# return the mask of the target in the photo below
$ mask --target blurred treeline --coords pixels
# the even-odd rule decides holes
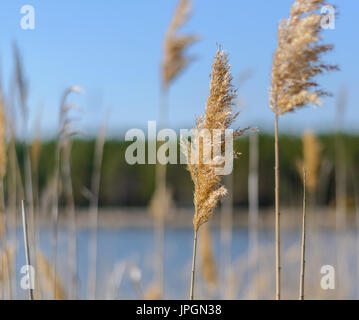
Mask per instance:
[[[125,160],[125,149],[131,142],[116,140],[107,140],[104,149],[100,194],[100,206],[148,206],[155,187],[155,165],[128,165]],[[303,157],[302,152],[302,140],[300,136],[286,135],[280,135],[281,185],[281,200],[283,205],[300,205],[302,192],[301,179],[297,164]],[[93,156],[95,144],[95,140],[74,139],[73,143],[71,161],[74,192],[76,205],[81,206],[87,205],[86,190],[90,188],[93,165]],[[321,166],[317,196],[318,205],[333,205],[335,197],[335,133],[318,136],[322,149]],[[274,150],[273,145],[274,139],[271,135],[259,134],[259,202],[261,207],[272,206],[274,197]],[[247,206],[248,199],[249,137],[245,136],[238,139],[235,143],[235,150],[242,154],[234,160],[233,183],[233,200],[235,206]],[[184,165],[168,165],[168,185],[172,190],[175,204],[180,207],[192,205],[193,194],[190,176]],[[344,156],[347,175],[348,204],[354,203],[354,179],[358,180],[359,166],[359,136],[351,135],[343,135],[340,142],[344,144],[345,155]],[[39,156],[38,179],[40,197],[49,184],[54,166],[55,141],[42,142]],[[20,165],[23,162],[23,146],[17,144],[17,150]]]

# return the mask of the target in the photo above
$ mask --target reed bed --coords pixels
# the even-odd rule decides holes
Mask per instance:
[[[153,169],[154,183],[151,200],[146,211],[150,217],[136,219],[136,230],[140,228],[138,221],[146,218],[153,226],[153,236],[126,240],[117,245],[123,230],[118,230],[110,240],[113,252],[109,253],[102,243],[100,248],[102,204],[108,191],[120,197],[122,191],[133,192],[134,187],[117,180],[132,173],[120,165],[111,171],[104,171],[106,161],[118,162],[113,154],[106,154],[107,122],[102,126],[94,143],[90,177],[76,179],[72,160],[75,150],[74,137],[82,133],[76,127],[73,113],[78,107],[69,102],[71,95],[85,93],[78,85],[68,87],[61,96],[59,108],[59,123],[51,157],[44,153],[39,123],[35,124],[35,136],[30,140],[29,86],[20,52],[15,44],[13,49],[14,69],[13,79],[7,96],[0,84],[0,299],[25,298],[24,292],[18,290],[19,277],[18,259],[36,268],[35,289],[31,288],[27,292],[29,299],[44,299],[65,300],[69,299],[128,298],[155,300],[170,298],[183,298],[188,287],[182,284],[190,282],[189,299],[270,299],[297,298],[301,300],[330,298],[335,299],[358,297],[358,293],[348,274],[358,276],[359,189],[356,174],[352,168],[352,182],[348,177],[350,168],[345,156],[343,117],[348,95],[345,89],[338,94],[337,109],[337,131],[335,141],[331,141],[335,155],[333,165],[325,158],[327,152],[313,130],[304,131],[302,159],[292,163],[294,173],[291,179],[300,186],[296,166],[302,181],[303,200],[298,187],[293,202],[302,202],[302,216],[298,204],[281,216],[279,126],[281,117],[310,105],[322,105],[322,98],[331,95],[319,86],[317,77],[340,68],[323,61],[323,56],[333,50],[334,46],[323,43],[320,8],[328,3],[324,0],[294,0],[287,19],[282,20],[278,28],[277,46],[272,61],[269,105],[274,114],[274,176],[272,180],[260,175],[264,155],[261,137],[255,130],[249,138],[248,162],[236,161],[235,166],[249,166],[245,176],[224,175],[219,169],[224,168],[226,157],[237,160],[238,151],[225,152],[227,133],[237,121],[238,114],[235,110],[238,101],[228,54],[219,46],[212,63],[209,88],[204,114],[196,119],[190,141],[181,141],[180,146],[187,159],[187,167],[193,186],[194,213],[183,218],[176,202],[180,196],[172,186],[178,182],[170,179],[167,166],[157,162]],[[160,69],[160,101],[159,129],[169,126],[169,92],[175,81],[194,60],[187,50],[200,39],[196,33],[182,33],[181,28],[189,21],[192,10],[192,0],[180,0],[164,36]],[[338,267],[340,289],[332,291],[321,290],[318,269],[329,262]],[[260,197],[262,184],[274,182],[274,221],[262,212]],[[192,219],[193,245],[186,247],[188,238],[183,229],[165,229],[167,221],[178,228],[180,219]],[[248,207],[245,219],[236,214],[233,194],[244,191]],[[103,181],[116,180],[116,189],[102,191]],[[49,226],[50,249],[43,250],[43,235]],[[43,163],[50,173],[43,182],[39,174]],[[245,130],[231,130],[229,138],[238,139]],[[23,227],[24,245],[18,240],[21,213]],[[336,199],[325,208],[319,206],[325,197]],[[248,236],[244,242],[239,225],[248,228]],[[80,269],[80,257],[86,260],[87,273]],[[80,212],[77,198],[84,203],[85,218]],[[178,232],[182,242],[164,235]],[[223,134],[218,142],[214,138],[215,129]],[[90,230],[88,238],[84,238],[83,224]],[[220,219],[212,218],[218,206],[220,210]],[[116,223],[122,224],[121,212],[116,215]],[[136,252],[134,256],[124,254],[127,248]],[[146,242],[143,251],[137,247],[141,241]],[[210,141],[205,140],[204,131],[210,132]],[[20,243],[25,253],[19,257]],[[183,250],[177,262],[177,250]],[[164,267],[173,258],[172,267]],[[221,156],[213,157],[219,148]],[[347,223],[355,220],[355,228]],[[154,253],[147,247],[154,247]]]

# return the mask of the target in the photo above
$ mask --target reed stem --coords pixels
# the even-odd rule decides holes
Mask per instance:
[[[194,290],[195,272],[196,259],[197,249],[197,241],[198,229],[195,229],[194,232],[193,252],[192,268],[191,277],[190,300],[194,300]]]
[[[304,300],[304,289],[305,269],[305,263],[306,263],[305,259],[306,239],[306,171],[304,167],[303,169],[303,208],[302,229],[302,234],[301,255],[301,259],[300,280],[300,285],[299,300]]]
[[[280,300],[280,273],[281,269],[280,264],[280,222],[279,199],[279,152],[278,129],[278,123],[279,117],[276,113],[275,120],[275,243],[276,265],[276,300]]]
[[[22,200],[22,216],[23,226],[24,242],[26,261],[26,263],[28,267],[29,280],[30,284],[29,289],[29,300],[34,300],[32,284],[33,284],[33,279],[30,277],[32,276],[31,271],[29,268],[31,265],[30,254],[28,236],[28,226],[26,212],[25,206],[25,202],[26,201]]]

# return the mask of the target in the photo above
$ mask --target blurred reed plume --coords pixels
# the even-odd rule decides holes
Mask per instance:
[[[155,284],[150,285],[147,289],[144,294],[144,300],[158,300],[162,298],[162,289],[158,284],[154,283]]]
[[[213,130],[225,130],[234,122],[239,113],[233,115],[233,108],[236,97],[236,91],[232,85],[232,78],[228,61],[228,55],[223,52],[219,46],[212,65],[212,71],[210,83],[210,93],[207,100],[206,109],[204,117],[199,117],[196,122],[196,127],[193,131],[193,143],[197,145],[199,157],[195,164],[191,158],[191,146],[182,140],[182,151],[186,155],[188,164],[187,168],[191,175],[192,180],[194,184],[194,201],[195,211],[193,220],[194,232],[194,240],[192,269],[190,299],[193,299],[195,270],[197,243],[197,236],[200,226],[208,221],[217,205],[218,201],[227,194],[227,189],[221,183],[222,177],[216,173],[216,168],[222,163],[218,163],[217,159],[211,159],[210,163],[205,163],[203,156],[203,139],[200,132],[204,129],[209,131],[211,135],[210,147],[211,153],[215,143],[212,142]],[[238,136],[242,133],[236,130],[232,135]],[[220,149],[223,151],[224,147],[224,142],[222,138]]]
[[[303,145],[303,161],[298,161],[297,166],[302,178],[303,178],[303,166],[306,171],[306,188],[309,193],[313,194],[316,190],[318,183],[321,164],[321,145],[314,132],[309,130],[304,132],[302,139]]]
[[[156,188],[151,200],[149,207],[149,209],[150,213],[155,220],[161,220],[165,219],[165,217],[170,211],[170,209],[174,207],[173,201],[172,198],[172,191],[170,187],[164,188],[163,189],[163,185],[157,188]]]
[[[321,56],[333,49],[333,45],[321,44],[321,33],[322,29],[320,24],[322,17],[320,14],[316,13],[320,7],[326,4],[326,0],[296,0],[291,7],[289,18],[281,21],[278,30],[278,46],[274,54],[272,65],[270,100],[270,106],[275,114],[275,220],[276,242],[276,299],[280,300],[280,234],[279,199],[279,156],[278,133],[278,124],[279,116],[303,107],[309,103],[321,105],[320,97],[329,94],[325,91],[320,89],[315,77],[327,71],[339,70],[337,66],[327,64],[321,61]]]
[[[52,209],[53,229],[52,249],[53,253],[53,264],[54,274],[56,274],[57,261],[57,244],[58,222],[58,210],[60,191],[60,171],[62,170],[64,180],[67,211],[69,215],[70,232],[69,249],[70,254],[69,265],[71,280],[71,295],[75,297],[77,288],[77,259],[76,230],[75,207],[73,196],[71,177],[70,159],[71,149],[71,137],[79,133],[72,128],[73,120],[69,115],[69,111],[74,109],[77,107],[71,104],[67,104],[67,98],[72,93],[84,93],[83,89],[76,85],[68,88],[63,93],[60,104],[59,127],[57,138],[57,143],[55,151],[54,184]],[[55,297],[57,283],[54,279],[54,295]],[[61,167],[62,161],[63,163],[63,167]]]
[[[13,263],[15,254],[15,251],[13,247],[7,246],[1,251],[0,252],[0,299],[3,299],[5,297],[5,293],[7,293],[7,297],[9,300],[12,298],[11,279],[11,272],[10,267]]]
[[[163,87],[167,87],[192,60],[190,57],[185,56],[185,50],[199,38],[195,35],[178,35],[178,30],[189,19],[191,7],[191,0],[180,0],[180,1],[174,15],[165,37],[164,46],[164,55],[162,65],[162,75]]]
[[[2,88],[0,84],[0,253],[3,255],[1,261],[1,269],[3,269],[2,276],[2,280],[0,277],[0,291],[1,289],[1,282],[5,283],[4,284],[4,293],[6,288],[8,297],[11,298],[10,275],[10,261],[6,243],[7,239],[7,225],[5,209],[4,180],[6,174],[7,164],[6,143],[7,127],[5,109],[5,103],[2,91]]]
[[[161,101],[159,119],[159,127],[162,129],[167,127],[168,123],[168,94],[169,86],[178,75],[190,63],[192,59],[186,56],[185,52],[188,47],[197,40],[197,36],[193,35],[179,35],[178,31],[189,19],[191,8],[191,0],[180,0],[165,36],[163,47],[163,55],[161,73],[162,71]],[[156,280],[163,294],[164,283],[163,279],[164,271],[164,239],[165,219],[171,207],[171,203],[172,193],[166,184],[167,168],[165,165],[156,164],[156,182],[155,191],[153,195],[149,206],[149,210],[154,220],[154,225],[156,237],[155,245],[155,249],[157,256],[154,260],[155,264]]]
[[[52,297],[53,293],[54,282],[56,282],[56,286],[55,299],[58,300],[66,300],[66,295],[63,286],[59,277],[54,271],[53,267],[42,252],[42,251],[38,250],[36,255],[37,275],[38,275],[41,289],[42,292],[47,294],[50,297]]]
[[[3,180],[5,176],[6,172],[7,161],[6,148],[6,136],[7,132],[6,128],[7,128],[6,124],[5,103],[2,92],[1,87],[0,90],[0,180]]]
[[[205,224],[202,229],[202,235],[201,240],[199,243],[200,262],[201,261],[200,267],[201,273],[209,288],[213,293],[216,288],[217,280],[217,268],[212,246],[212,240],[210,231],[209,224]]]

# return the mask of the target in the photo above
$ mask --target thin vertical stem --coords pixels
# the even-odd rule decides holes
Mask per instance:
[[[57,296],[56,297],[57,287],[56,275],[57,269],[57,248],[58,226],[58,210],[59,188],[59,181],[60,159],[60,147],[59,142],[56,147],[55,156],[55,165],[54,180],[53,201],[52,208],[53,230],[52,242],[53,260],[53,286],[54,284],[53,293],[53,299],[56,300]]]
[[[30,284],[29,289],[29,300],[34,300],[33,291],[32,284],[33,286],[33,279],[30,277],[32,276],[31,271],[29,268],[31,267],[30,252],[29,248],[28,235],[28,228],[26,212],[25,206],[25,202],[26,201],[22,200],[22,217],[23,225],[24,243],[25,249],[26,263],[28,268],[29,280]]]
[[[69,229],[69,238],[68,242],[69,262],[70,284],[70,298],[74,300],[77,296],[78,279],[77,270],[77,232],[76,219],[75,204],[73,192],[71,173],[71,168],[70,159],[72,147],[72,141],[68,138],[65,143],[63,155],[63,167],[64,191],[66,202],[66,210],[68,215]]]
[[[191,279],[190,296],[190,300],[193,300],[194,298],[194,291],[195,273],[196,258],[197,250],[197,241],[198,229],[195,229],[194,232],[193,252],[192,266]]]
[[[160,285],[162,296],[164,295],[164,262],[165,246],[164,242],[165,234],[165,217],[169,212],[164,212],[157,218],[155,218],[155,225],[156,249],[157,255],[155,268],[156,272],[156,279]],[[163,87],[161,90],[161,99],[159,119],[159,130],[164,129],[168,124],[168,87]],[[166,186],[167,166],[156,162],[156,190],[161,192],[162,196],[166,195]]]
[[[99,197],[101,178],[101,172],[103,157],[103,153],[106,136],[107,124],[107,119],[103,126],[100,130],[96,141],[94,159],[94,166],[91,184],[91,193],[90,208],[89,217],[91,224],[92,229],[92,233],[89,245],[89,266],[88,287],[89,299],[96,300],[97,280],[97,262],[98,240],[98,213]]]
[[[304,290],[305,270],[305,263],[306,263],[305,259],[306,239],[306,171],[304,167],[303,169],[303,208],[302,229],[302,234],[301,255],[301,259],[300,280],[300,285],[299,300],[304,300]]]
[[[278,124],[279,117],[276,113],[275,120],[275,246],[276,264],[275,262],[276,268],[276,300],[280,300],[280,273],[281,269],[280,264],[280,221],[279,198],[279,157]]]
[[[229,290],[230,286],[228,282],[229,280],[230,282],[229,271],[232,262],[231,251],[232,243],[233,209],[233,174],[224,176],[224,182],[227,187],[228,192],[228,196],[223,200],[221,208],[221,245],[222,243],[221,261],[222,279],[223,289],[222,289],[224,299],[230,295]]]
[[[257,275],[258,269],[258,244],[259,212],[258,186],[259,180],[258,170],[259,162],[259,138],[257,133],[253,132],[250,136],[249,141],[249,165],[248,188],[249,216],[249,234],[248,261],[249,267],[253,260],[254,267],[255,293],[254,298],[257,298],[258,292],[258,279]]]

